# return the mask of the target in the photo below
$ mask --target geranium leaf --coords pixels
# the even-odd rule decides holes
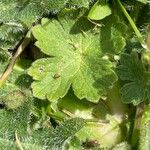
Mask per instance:
[[[123,86],[121,90],[122,96],[122,98],[123,102],[128,103],[132,103],[135,105],[137,105],[143,101],[148,99],[150,95],[150,78],[149,80],[150,75],[149,72],[146,71],[144,65],[143,65],[141,60],[138,58],[138,54],[135,52],[134,52],[129,55],[130,54],[123,54],[120,61],[120,65],[119,65],[117,70],[119,75],[122,80],[129,81],[129,83],[127,83]]]
[[[40,48],[42,52],[53,57],[40,59],[34,62],[32,66],[28,72],[36,81],[32,84],[33,91],[33,95],[41,99],[46,99],[47,97],[50,101],[54,101],[65,96],[71,86],[71,84],[76,96],[81,99],[85,98],[93,102],[97,102],[102,95],[106,94],[106,90],[110,88],[117,79],[115,73],[111,70],[112,65],[111,62],[103,58],[104,55],[100,47],[99,36],[99,29],[97,29],[98,34],[93,34],[94,25],[88,21],[85,17],[80,14],[83,13],[78,10],[70,10],[69,13],[62,13],[58,20],[54,20],[42,19],[42,25],[35,26],[33,30],[33,34],[37,40],[36,45]]]

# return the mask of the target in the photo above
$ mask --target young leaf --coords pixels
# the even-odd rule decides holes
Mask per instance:
[[[110,15],[111,15],[111,7],[110,9],[108,2],[107,4],[106,0],[98,0],[91,9],[88,15],[89,18],[93,20],[101,20]]]
[[[104,53],[113,54],[117,54],[121,53],[124,48],[126,45],[126,37],[125,39],[126,33],[128,28],[127,27],[123,22],[120,17],[119,15],[113,14],[112,15],[102,20],[101,23],[101,24],[105,25],[101,28],[100,35],[101,33],[100,40],[102,50]]]
[[[150,76],[149,72],[146,72],[146,71],[143,64],[142,65],[142,61],[138,58],[138,54],[134,52],[129,55],[130,54],[123,54],[121,57],[120,64],[117,69],[119,75],[122,80],[129,81],[129,82],[124,85],[121,90],[122,98],[123,102],[126,103],[132,103],[135,105],[137,105],[143,101],[148,100],[150,97]]]
[[[33,34],[37,40],[36,45],[40,48],[42,52],[48,55],[54,57],[40,59],[34,62],[32,66],[28,72],[36,81],[32,83],[33,95],[41,99],[46,99],[47,97],[50,101],[54,101],[65,96],[69,89],[71,85],[73,89],[76,96],[81,99],[85,98],[93,102],[97,102],[102,95],[106,94],[107,88],[108,90],[117,79],[115,73],[111,70],[112,64],[107,60],[103,58],[103,54],[100,47],[99,38],[100,34],[93,34],[93,24],[88,21],[85,17],[81,15],[79,10],[71,10],[63,14],[59,18],[59,20],[54,20],[42,19],[42,25],[39,25],[33,28]],[[99,32],[99,29],[96,31]]]

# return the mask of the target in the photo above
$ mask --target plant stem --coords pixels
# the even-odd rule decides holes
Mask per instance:
[[[30,36],[31,32],[29,31],[23,41],[19,46],[16,52],[13,57],[12,57],[10,62],[6,69],[0,77],[0,87],[1,87],[13,70],[13,68],[15,64],[17,59],[20,55],[30,42],[31,38],[30,40]]]
[[[139,133],[141,125],[141,121],[144,109],[144,103],[139,104],[136,108],[136,111],[134,123],[133,132],[132,130],[131,144],[134,150],[134,147],[136,150],[139,138]]]
[[[125,8],[122,4],[120,0],[117,0],[118,3],[122,11],[128,20],[136,35],[137,36],[139,41],[143,47],[144,48],[148,49],[147,48],[147,47],[144,40],[142,35],[135,24],[133,20],[128,13]]]

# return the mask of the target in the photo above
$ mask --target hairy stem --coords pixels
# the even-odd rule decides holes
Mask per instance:
[[[138,142],[139,138],[139,133],[141,125],[141,121],[144,109],[144,103],[142,103],[138,105],[136,109],[136,113],[135,116],[134,125],[132,133],[131,142],[132,147],[136,149],[137,147]]]
[[[15,64],[17,59],[20,55],[30,42],[31,38],[30,40],[30,36],[31,32],[29,31],[23,41],[19,46],[16,52],[13,57],[12,57],[10,62],[6,69],[0,77],[0,87],[1,87],[13,70],[13,68]]]

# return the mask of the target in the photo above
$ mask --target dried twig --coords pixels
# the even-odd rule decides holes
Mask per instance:
[[[19,46],[16,52],[12,58],[9,64],[6,69],[3,73],[0,78],[0,88],[2,86],[4,82],[5,82],[12,71],[17,59],[20,55],[30,42],[31,41],[30,37],[30,33],[32,32],[29,31],[23,41]]]

